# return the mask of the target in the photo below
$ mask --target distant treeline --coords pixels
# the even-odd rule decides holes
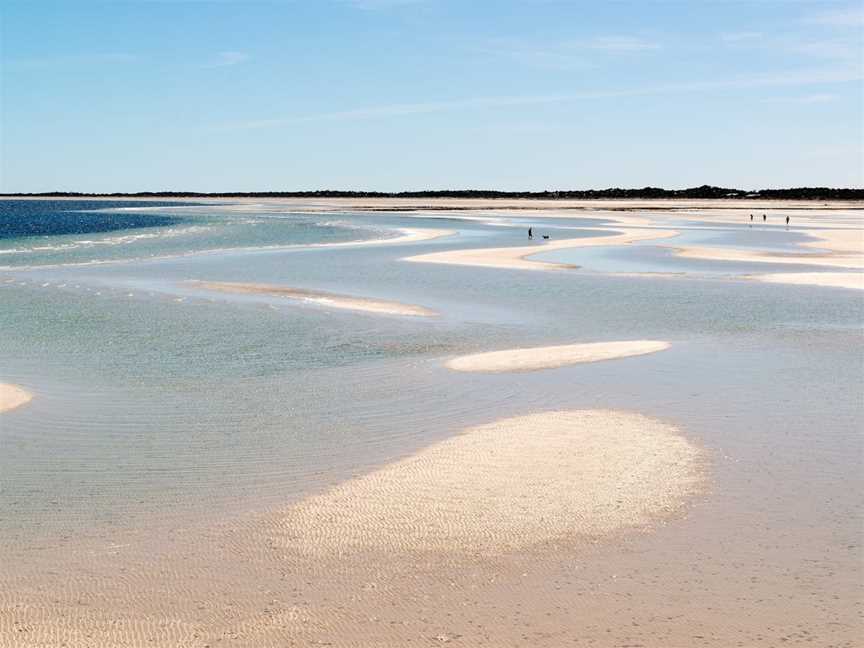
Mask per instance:
[[[86,198],[91,197],[132,198],[361,198],[497,198],[512,199],[517,198],[554,200],[559,199],[772,199],[827,200],[864,200],[864,189],[817,187],[807,187],[750,191],[704,185],[699,187],[677,190],[649,187],[629,189],[613,188],[598,190],[530,191],[462,190],[433,190],[390,192],[329,190],[306,191],[218,192],[167,191],[128,193],[99,193],[57,192],[20,194],[0,194],[0,197],[43,197],[47,198],[66,197]]]

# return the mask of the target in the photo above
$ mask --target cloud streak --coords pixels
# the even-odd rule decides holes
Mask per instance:
[[[816,24],[837,27],[859,27],[864,26],[864,7],[857,7],[819,12],[805,17],[804,22],[812,24]]]
[[[561,95],[543,95],[512,97],[480,97],[443,101],[389,104],[380,106],[299,116],[233,122],[222,126],[229,130],[252,130],[323,121],[347,121],[473,110],[494,109],[530,105],[546,105],[577,102],[583,100],[614,98],[758,88],[804,86],[853,82],[864,80],[864,72],[859,69],[812,69],[780,74],[762,75],[730,79],[672,83],[646,87],[615,90],[591,91]],[[810,103],[830,100],[828,94],[809,95]]]

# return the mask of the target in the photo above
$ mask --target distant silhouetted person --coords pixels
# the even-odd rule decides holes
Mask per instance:
[[[785,219],[787,228],[788,228],[790,220],[790,217],[787,215]]]
[[[767,218],[766,214],[763,213],[763,222],[767,222]]]
[[[531,239],[533,238],[533,229],[530,227],[529,226],[528,233],[528,238]]]
[[[751,212],[750,216],[750,220],[752,223],[753,219],[753,215]]]

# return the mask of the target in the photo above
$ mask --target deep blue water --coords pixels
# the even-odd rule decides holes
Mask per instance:
[[[0,205],[0,240],[18,238],[111,232],[121,230],[177,225],[188,221],[181,217],[137,212],[109,211],[110,210],[141,206],[141,202],[121,201],[22,200],[1,200]],[[176,202],[151,202],[147,207],[170,207],[184,205]]]

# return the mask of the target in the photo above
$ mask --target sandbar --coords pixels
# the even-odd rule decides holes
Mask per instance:
[[[674,254],[679,257],[710,260],[778,264],[806,265],[849,268],[857,269],[864,268],[864,255],[860,253],[841,253],[835,252],[798,254],[790,252],[783,253],[729,248],[717,248],[697,246],[673,248]],[[825,247],[824,243],[818,242],[819,247]]]
[[[830,250],[834,252],[851,254],[864,255],[864,230],[857,228],[846,228],[840,229],[807,230],[807,234],[818,239],[817,241],[813,241],[800,244],[801,246],[818,248]]]
[[[31,393],[13,384],[0,383],[0,413],[10,411],[29,403],[33,397]]]
[[[575,269],[577,265],[531,260],[528,257],[545,252],[570,248],[625,245],[639,241],[667,238],[678,235],[678,231],[668,230],[654,230],[624,229],[608,236],[569,239],[550,241],[540,245],[494,248],[487,248],[452,250],[425,254],[408,257],[401,260],[422,263],[432,263],[484,267],[529,270]]]
[[[587,363],[652,353],[668,349],[671,345],[666,341],[634,340],[524,348],[472,354],[449,359],[445,364],[448,369],[464,372],[524,372],[552,368],[581,363]]]
[[[327,243],[309,244],[308,247],[347,247],[379,245],[406,244],[430,240],[452,235],[456,231],[447,229],[405,228],[395,228],[399,235],[394,237],[382,238],[358,241],[349,241],[334,243]]]
[[[759,275],[753,275],[751,278],[762,282],[840,288],[864,290],[864,273],[858,272],[814,272],[810,273],[774,273]]]
[[[362,551],[397,553],[427,553],[465,555],[498,555],[551,542],[564,542],[604,536],[627,528],[644,527],[679,510],[702,483],[703,453],[673,426],[637,413],[601,410],[576,410],[544,412],[504,419],[470,429],[369,474],[341,484],[290,508],[281,524],[285,534],[282,543],[311,554],[336,556]]]
[[[235,294],[257,294],[275,296],[297,301],[328,307],[379,314],[421,317],[431,317],[437,315],[436,311],[420,306],[391,301],[363,298],[347,295],[268,284],[201,281],[188,281],[186,283],[202,289]]]

